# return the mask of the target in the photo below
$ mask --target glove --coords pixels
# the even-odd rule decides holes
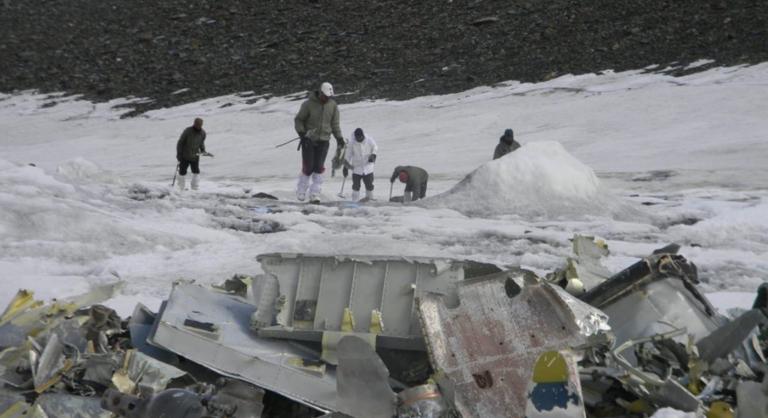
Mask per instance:
[[[368,162],[371,163],[375,163],[376,159],[376,154],[371,154],[368,159]]]
[[[306,133],[299,133],[299,138],[300,138],[298,143],[297,150],[298,152],[304,146],[305,142],[308,138],[306,137]]]
[[[343,139],[337,138],[336,139],[337,143],[337,147],[340,149],[345,147],[346,144],[345,143]]]
[[[350,161],[344,160],[343,164],[345,168],[350,169],[354,169],[354,167],[348,162]]]
[[[344,178],[348,177],[349,171],[347,167],[345,166],[342,171],[343,175]]]

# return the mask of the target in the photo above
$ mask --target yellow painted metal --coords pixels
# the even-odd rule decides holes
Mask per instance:
[[[341,325],[341,332],[353,332],[355,327],[355,322],[353,313],[350,308],[345,308],[343,313],[343,317]]]
[[[34,300],[34,292],[22,289],[21,288],[7,306],[5,310],[0,317],[0,325],[10,320],[24,311],[33,308],[41,306],[43,302]]]
[[[381,311],[373,309],[371,315],[371,320],[369,330],[370,333],[380,335],[383,331],[383,321]]]
[[[568,367],[565,358],[557,351],[548,351],[541,354],[535,364],[532,380],[536,383],[560,383],[568,381]]]
[[[706,415],[706,418],[734,418],[735,414],[732,406],[726,402],[720,401],[716,401],[711,404],[709,409]]]

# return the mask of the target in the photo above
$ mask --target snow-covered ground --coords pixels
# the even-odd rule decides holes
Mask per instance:
[[[644,71],[566,76],[538,84],[505,83],[452,95],[425,97],[402,102],[380,101],[341,105],[344,135],[360,126],[379,143],[376,190],[380,202],[362,207],[272,204],[249,197],[260,191],[291,200],[300,158],[293,145],[276,149],[273,145],[294,137],[293,117],[300,103],[295,97],[263,98],[246,94],[215,98],[130,119],[119,119],[125,99],[97,105],[70,97],[33,94],[0,95],[0,307],[21,287],[34,289],[41,298],[82,293],[90,284],[122,279],[128,282],[123,294],[109,303],[126,315],[138,299],[155,308],[170,290],[170,282],[182,278],[210,283],[221,281],[236,273],[258,274],[257,253],[288,252],[426,255],[478,260],[506,266],[519,265],[544,273],[560,266],[571,252],[569,240],[575,232],[606,238],[612,253],[605,265],[615,272],[664,244],[680,242],[683,254],[698,265],[705,292],[716,292],[727,307],[750,305],[752,292],[768,275],[768,64],[747,67],[720,68],[680,78]],[[169,187],[175,166],[175,145],[179,134],[196,116],[204,117],[208,150],[217,156],[202,161],[203,178],[200,191],[180,194]],[[421,166],[430,172],[429,199],[407,207],[387,203],[391,169],[404,164]],[[511,126],[523,148],[500,160],[489,162],[500,133]],[[341,185],[341,176],[325,180],[325,200],[335,200]],[[255,233],[278,226],[276,233]]]

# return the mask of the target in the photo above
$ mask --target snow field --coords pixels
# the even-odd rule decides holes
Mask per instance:
[[[680,78],[642,71],[566,76],[540,84],[507,83],[451,95],[426,97],[403,102],[364,102],[341,106],[344,134],[360,126],[377,139],[380,149],[376,172],[376,196],[386,201],[391,170],[401,163],[422,166],[430,172],[429,199],[409,207],[377,203],[356,209],[269,203],[249,198],[258,191],[291,200],[300,158],[290,145],[276,150],[273,145],[294,137],[292,118],[301,103],[291,98],[261,98],[248,105],[252,95],[219,97],[123,121],[112,105],[130,103],[130,99],[95,105],[72,97],[41,95],[31,92],[0,97],[0,306],[20,287],[35,289],[42,298],[80,293],[91,284],[122,279],[128,282],[124,294],[109,303],[129,314],[136,300],[152,306],[167,295],[172,281],[183,278],[208,283],[219,282],[236,273],[259,274],[255,256],[268,251],[441,256],[528,267],[542,274],[560,266],[571,252],[569,239],[576,233],[604,237],[612,253],[604,263],[615,272],[663,245],[678,241],[682,253],[698,265],[705,291],[751,292],[768,277],[768,118],[763,105],[768,94],[768,63],[750,67],[720,68]],[[203,160],[201,191],[180,193],[170,190],[177,136],[197,116],[204,117],[208,148],[217,157]],[[489,161],[500,134],[510,126],[524,147],[500,160]],[[249,233],[247,226],[266,222],[279,223],[282,231],[268,234]],[[327,177],[324,200],[334,200],[342,180]],[[402,193],[402,185],[395,183],[394,194]]]

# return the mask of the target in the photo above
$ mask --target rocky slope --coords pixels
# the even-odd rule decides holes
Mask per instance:
[[[172,105],[223,94],[246,91],[278,95],[309,89],[324,79],[332,81],[347,100],[385,97],[399,99],[434,93],[446,93],[507,80],[537,81],[568,73],[644,68],[651,64],[686,64],[706,57],[721,65],[768,61],[768,3],[764,0],[424,0],[418,1],[332,0],[299,1],[173,0],[37,0],[5,0],[0,9],[0,92],[33,88],[82,94],[97,100],[133,95],[155,99],[141,109]]]

